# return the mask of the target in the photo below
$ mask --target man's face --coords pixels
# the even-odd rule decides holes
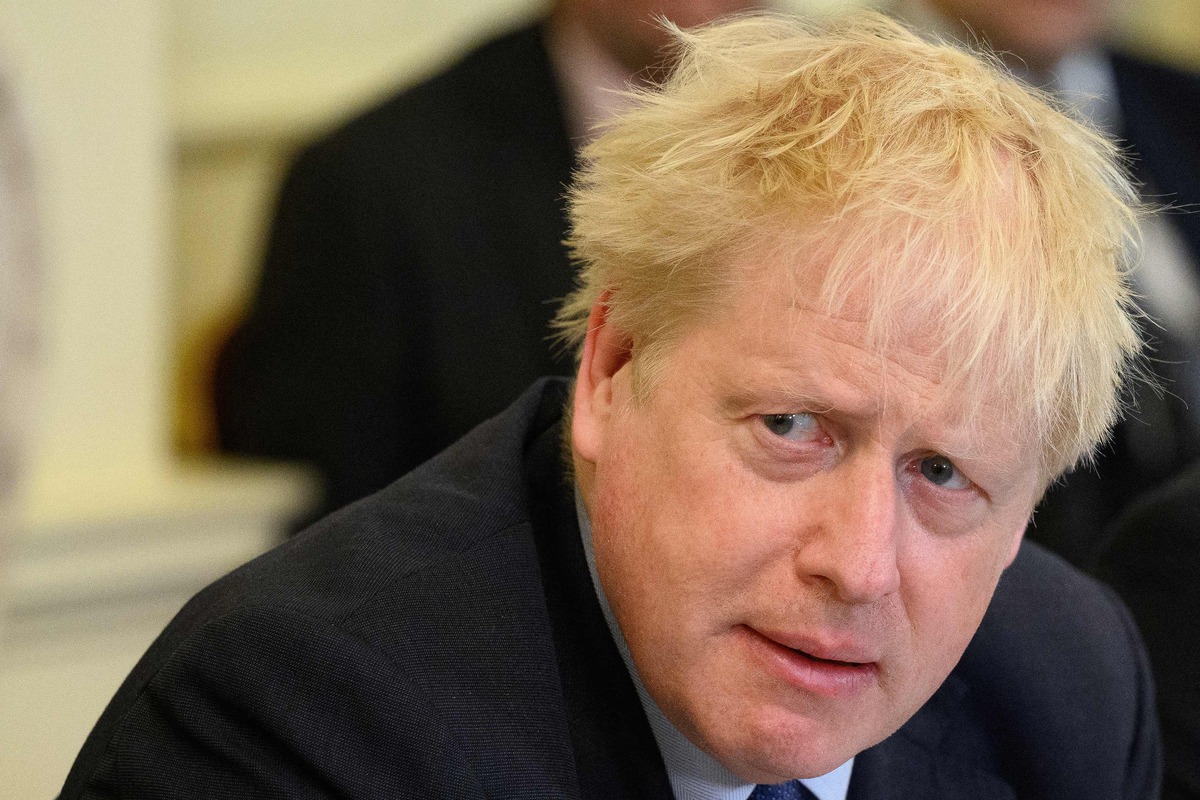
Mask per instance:
[[[1003,417],[968,427],[957,404],[939,385],[931,345],[898,347],[886,362],[863,347],[862,323],[825,315],[804,304],[810,293],[788,281],[783,264],[747,258],[735,265],[763,276],[739,292],[726,312],[697,326],[672,349],[666,368],[644,402],[632,397],[627,344],[595,311],[577,387],[573,437],[580,484],[592,519],[598,572],[641,677],[653,698],[681,731],[741,777],[760,783],[823,774],[894,731],[928,699],[954,666],[981,620],[1002,570],[1012,559],[1036,497],[1036,462],[1032,448],[1016,443]]]
[[[1108,24],[1118,0],[929,0],[947,18],[965,23],[975,35],[980,36],[998,50],[1013,53],[1035,70],[1049,69],[1064,55],[1088,45],[1101,36]]]

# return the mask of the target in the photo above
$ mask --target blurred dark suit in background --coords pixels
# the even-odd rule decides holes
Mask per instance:
[[[611,90],[647,78],[666,40],[658,14],[687,27],[751,5],[747,0],[637,0],[614,5],[598,0],[560,0],[541,22],[485,44],[442,73],[369,111],[302,152],[282,188],[257,295],[245,320],[225,345],[218,359],[215,403],[221,448],[229,452],[307,462],[317,466],[326,486],[320,514],[384,487],[508,405],[534,378],[571,372],[571,357],[551,351],[548,323],[557,302],[572,287],[572,272],[562,242],[567,232],[562,198],[574,164],[574,150],[620,101]]]
[[[1163,800],[1195,800],[1200,797],[1200,613],[1200,512],[1200,462],[1178,479],[1137,501],[1116,526],[1100,557],[1097,575],[1115,587],[1135,617],[1149,652],[1157,690],[1159,720],[1163,735],[1166,765]]]
[[[540,27],[530,27],[485,45],[444,73],[392,99],[303,151],[282,188],[258,293],[248,318],[227,343],[218,363],[216,406],[222,448],[233,452],[311,462],[327,482],[322,510],[330,510],[378,489],[454,441],[481,420],[501,410],[538,375],[569,373],[570,356],[554,358],[545,339],[553,305],[571,286],[561,198],[574,160]]]

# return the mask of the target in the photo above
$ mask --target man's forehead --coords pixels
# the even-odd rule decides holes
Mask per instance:
[[[742,351],[756,351],[774,365],[766,364],[760,390],[768,390],[780,399],[807,400],[815,409],[836,404],[823,384],[837,383],[837,374],[846,372],[848,360],[872,374],[865,403],[881,414],[905,391],[927,396],[929,408],[936,408],[936,425],[948,454],[969,458],[1006,451],[1020,451],[1022,460],[1036,464],[1032,413],[1021,405],[986,354],[993,344],[979,331],[977,343],[983,354],[969,369],[958,369],[952,359],[960,349],[948,348],[948,322],[874,295],[868,281],[857,285],[844,295],[832,298],[826,296],[824,261],[830,257],[829,243],[818,241],[808,249],[776,243],[746,249],[732,256],[730,266],[742,277],[715,323],[729,340],[739,340]],[[973,336],[971,329],[959,329],[959,337]],[[825,341],[830,347],[813,347]]]
[[[986,230],[962,208],[953,218],[937,221],[876,207],[845,215],[814,212],[804,225],[764,221],[727,260],[744,299],[785,293],[792,309],[819,311],[838,323],[845,337],[862,341],[864,348],[883,354],[901,353],[914,370],[932,379],[940,373],[964,384],[975,384],[974,393],[986,395],[992,382],[1001,391],[1006,381],[992,374],[999,367],[1019,365],[1019,354],[997,351],[1001,337],[1011,343],[1022,338],[1008,335],[1023,328],[1017,317],[1028,314],[1029,298],[1022,293],[1028,274],[1041,272],[1040,254],[1023,240],[1015,243],[998,230]],[[1013,208],[989,202],[979,211],[992,219],[1008,217]],[[969,375],[956,375],[968,368]]]
[[[814,316],[822,319],[824,335],[882,358],[901,361],[908,370],[938,384],[952,366],[946,345],[950,332],[948,324],[908,304],[890,298],[877,282],[852,275],[835,286],[829,267],[841,256],[837,232],[832,230],[822,234],[797,237],[780,236],[776,241],[758,242],[731,256],[731,267],[739,277],[730,305],[751,335],[788,325],[794,334],[801,332]],[[876,264],[854,263],[852,254],[849,272],[879,270]],[[897,263],[890,267],[898,273],[905,271],[905,264]],[[782,305],[776,300],[786,298]]]

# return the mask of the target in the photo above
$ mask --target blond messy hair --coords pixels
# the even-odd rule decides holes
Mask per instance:
[[[881,15],[867,13],[821,22],[765,14],[674,34],[680,54],[662,88],[635,93],[633,106],[584,151],[585,162],[570,193],[570,248],[581,269],[579,287],[560,310],[556,323],[564,343],[581,345],[592,306],[607,291],[608,320],[633,343],[634,387],[640,397],[651,389],[671,346],[689,326],[718,311],[745,277],[730,269],[731,260],[755,248],[788,247],[793,254],[827,245],[819,302],[829,314],[844,311],[850,297],[864,298],[867,338],[884,354],[889,343],[916,328],[937,331],[947,381],[980,404],[1001,402],[1043,446],[1041,470],[1046,483],[1092,452],[1118,417],[1122,384],[1141,346],[1124,263],[1135,241],[1139,204],[1115,145],[1055,107],[1054,101],[1013,81],[996,62],[923,40]]]

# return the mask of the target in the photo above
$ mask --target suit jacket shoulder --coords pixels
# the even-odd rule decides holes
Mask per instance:
[[[919,796],[919,786],[934,787],[939,798],[1012,798],[1082,800],[1100,797],[1132,800],[1157,797],[1161,778],[1161,757],[1148,664],[1130,615],[1111,591],[1034,543],[1025,543],[1013,565],[1005,572],[979,630],[946,683],[914,718],[886,741],[858,756],[849,800]]]
[[[562,406],[562,391],[539,386],[503,418],[490,422],[466,442],[378,495],[353,505],[209,587],[184,608],[127,679],[87,742],[67,781],[62,797],[242,797],[469,798],[511,796],[515,786],[523,797],[578,797],[577,781],[553,644],[524,495],[521,457],[543,406]]]
[[[502,165],[506,149],[517,147],[511,158],[519,161],[533,143],[542,160],[560,169],[565,183],[573,158],[565,131],[557,84],[543,43],[541,26],[535,24],[485,43],[440,73],[403,90],[357,116],[305,149],[298,163],[327,164],[339,171],[352,171],[345,179],[389,187],[388,199],[394,198],[402,177],[407,190],[430,197],[444,195],[468,181],[478,184],[491,179],[488,174],[471,176],[465,167],[490,163],[493,169]],[[415,178],[450,179],[450,186],[437,181],[425,186],[408,183]]]
[[[131,674],[89,738],[66,784],[63,798],[206,796],[323,797],[670,798],[669,785],[649,727],[591,588],[557,442],[565,384],[540,383],[510,410],[411,475],[337,514],[205,590],[180,613]],[[930,797],[952,800],[1150,798],[1157,787],[1157,740],[1145,662],[1130,620],[1112,594],[1035,546],[1027,545],[1004,576],[982,626],[951,678],[901,731],[858,756],[851,785],[851,800]]]
[[[1190,143],[1192,154],[1200,144],[1200,73],[1145,59],[1129,53],[1114,52],[1111,59],[1122,108],[1132,110],[1138,117],[1143,110],[1148,110],[1154,124],[1164,124],[1184,142]]]
[[[1195,465],[1173,481],[1139,499],[1113,527],[1098,564],[1097,575],[1113,586],[1130,608],[1145,638],[1157,689],[1157,704],[1162,728],[1165,759],[1164,799],[1177,800],[1200,798],[1200,619],[1193,611],[1200,607],[1200,480],[1200,464]]]

